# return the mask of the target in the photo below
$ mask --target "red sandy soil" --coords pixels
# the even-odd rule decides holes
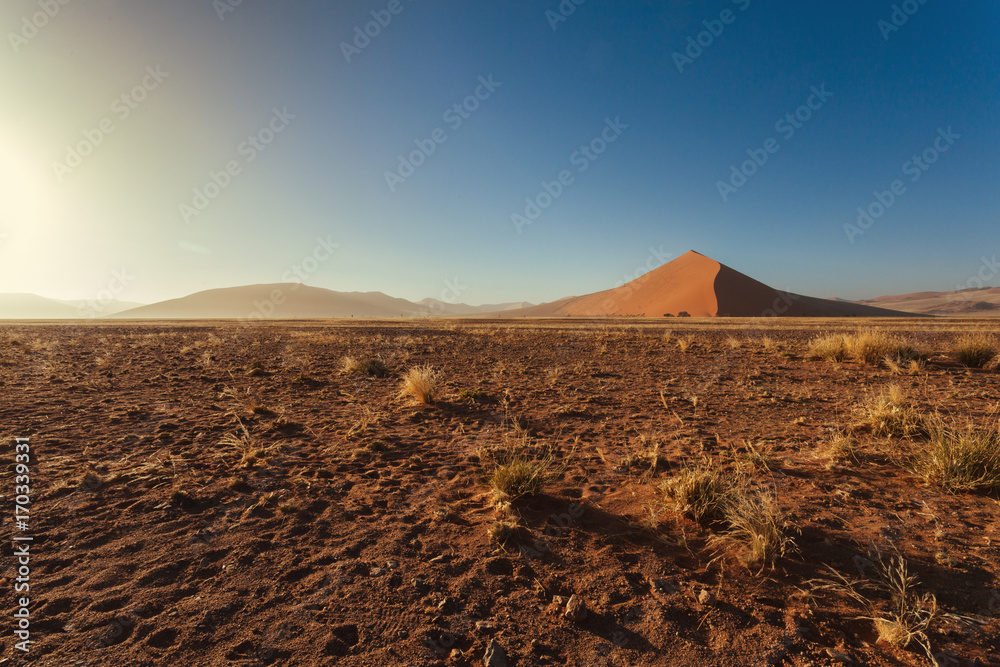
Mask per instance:
[[[776,290],[727,266],[694,251],[690,251],[618,288],[497,314],[502,317],[654,317],[686,313],[692,317],[748,317],[757,318],[781,316],[798,317],[887,317],[904,315],[887,309],[849,302],[820,299]]]
[[[752,328],[740,320],[631,322],[527,321],[265,323],[250,329],[229,323],[6,325],[0,332],[0,423],[8,469],[13,465],[13,437],[31,437],[31,654],[15,651],[10,613],[5,615],[0,664],[49,666],[104,665],[481,665],[491,639],[505,651],[510,665],[930,665],[915,643],[904,649],[879,642],[870,616],[890,609],[888,594],[868,589],[875,611],[817,581],[871,578],[870,550],[898,551],[940,608],[927,636],[941,665],[997,665],[1000,652],[1000,522],[996,492],[950,493],[907,472],[905,457],[918,443],[857,430],[861,456],[833,465],[820,453],[834,431],[854,424],[852,409],[872,389],[898,383],[919,408],[985,424],[997,400],[997,371],[962,369],[946,353],[950,340],[976,322],[887,321],[932,354],[925,372],[911,377],[856,363],[836,364],[804,358],[811,337],[855,323],[791,319]],[[656,487],[687,463],[708,458],[727,468],[750,461],[748,441],[768,456],[752,477],[775,495],[796,546],[759,574],[740,563],[738,549],[710,541],[719,531],[666,509]],[[487,480],[496,446],[519,432],[529,450],[551,452],[558,475],[537,497],[521,498],[509,512],[521,527],[504,545],[491,540],[486,529],[498,519]],[[440,372],[437,402],[424,406],[398,393],[405,369],[426,363]],[[343,356],[380,357],[389,365],[386,378],[341,374]],[[555,597],[582,597],[589,611],[583,620],[568,620]],[[2,582],[12,600],[14,560],[7,549]],[[249,456],[234,440],[245,428],[254,450]],[[12,505],[13,474],[3,495]]]

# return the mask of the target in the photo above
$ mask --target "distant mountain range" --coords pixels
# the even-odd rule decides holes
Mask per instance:
[[[143,304],[113,300],[109,301],[66,301],[50,299],[33,294],[16,293],[12,294],[0,294],[0,319],[90,319],[107,317]]]
[[[336,318],[408,318],[474,316],[505,318],[516,317],[625,317],[629,316],[756,317],[790,316],[821,317],[881,317],[927,315],[960,316],[1000,316],[1000,287],[944,292],[926,292],[856,301],[818,298],[777,290],[697,252],[691,251],[617,288],[537,305],[524,302],[479,305],[454,304],[431,298],[413,302],[377,292],[341,292],[294,283],[268,284],[206,290],[184,297],[146,305],[116,301],[108,303],[58,301],[31,294],[0,294],[0,319],[313,319]]]

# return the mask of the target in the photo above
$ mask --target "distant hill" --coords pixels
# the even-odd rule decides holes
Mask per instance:
[[[565,298],[551,303],[498,313],[498,317],[563,316],[595,317],[632,316],[657,317],[685,313],[693,317],[759,317],[782,316],[817,317],[888,317],[911,316],[907,313],[868,305],[816,298],[777,290],[694,251],[689,251],[680,257],[618,288],[581,296]]]
[[[454,304],[430,298],[425,298],[416,303],[421,307],[427,309],[430,313],[438,315],[453,315],[457,316],[482,314],[498,312],[529,307],[533,305],[527,302],[523,302],[496,304],[489,304],[478,306],[473,306],[465,304]]]
[[[345,293],[293,283],[281,283],[214,289],[121,312],[116,315],[115,319],[271,319],[336,318],[393,318],[419,316],[421,310],[420,306],[404,299],[390,297],[380,292],[357,292]]]
[[[111,301],[106,303],[79,301],[64,301],[46,298],[33,294],[15,293],[13,294],[0,294],[0,319],[87,319],[107,317],[123,310],[133,308],[142,304],[117,301]]]
[[[939,292],[920,292],[902,295],[877,297],[873,299],[854,302],[861,304],[893,309],[918,314],[957,317],[981,317],[1000,316],[1000,287],[984,287],[984,288]]]
[[[379,292],[341,292],[294,283],[281,283],[214,289],[121,312],[116,315],[118,319],[284,319],[365,318],[411,318],[467,315],[511,307],[507,304],[483,306],[470,306],[463,304],[451,304],[433,299],[425,299],[416,303]]]

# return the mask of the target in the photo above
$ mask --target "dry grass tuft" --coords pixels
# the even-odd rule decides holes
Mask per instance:
[[[659,488],[668,507],[697,521],[720,518],[724,499],[729,490],[729,484],[725,481],[721,470],[713,464],[697,465],[683,467],[678,473],[664,481]]]
[[[807,358],[815,360],[820,359],[836,362],[844,362],[848,357],[848,351],[846,337],[842,335],[829,335],[814,339],[811,344],[807,354]]]
[[[913,360],[920,360],[925,356],[908,342],[881,329],[862,329],[853,335],[833,334],[816,338],[812,341],[807,356],[810,360],[823,359],[838,363],[851,359],[873,366],[886,365],[895,372],[902,373],[902,365]]]
[[[487,533],[492,541],[501,544],[505,544],[515,537],[521,531],[520,527],[517,523],[510,521],[506,521],[497,519],[487,527]]]
[[[888,559],[875,547],[867,559],[856,557],[855,561],[864,564],[863,572],[870,568],[874,569],[874,576],[864,580],[852,581],[831,568],[835,580],[817,580],[810,582],[812,591],[832,591],[846,595],[861,604],[869,615],[860,617],[872,621],[878,635],[878,640],[903,649],[915,643],[922,649],[934,665],[939,664],[934,656],[927,632],[937,616],[937,603],[934,594],[917,592],[918,581],[909,571],[905,559],[897,553]],[[891,603],[887,606],[872,600],[874,592],[880,597],[889,596]],[[873,592],[866,593],[866,588]]]
[[[855,408],[855,412],[861,424],[870,427],[875,436],[909,437],[926,435],[928,431],[927,417],[910,406],[905,394],[897,384],[885,386],[878,394],[870,394],[864,402]]]
[[[401,395],[410,397],[422,404],[433,404],[435,397],[435,393],[438,374],[429,366],[418,366],[409,369],[403,378]]]
[[[951,492],[1000,489],[1000,427],[981,428],[970,422],[960,427],[949,426],[938,416],[930,421],[927,445],[916,454],[913,463],[913,471],[927,482],[938,484]]]
[[[368,377],[385,378],[389,373],[388,367],[382,359],[375,358],[357,359],[350,356],[345,356],[342,360],[342,372],[346,375],[362,375]]]
[[[845,337],[846,348],[851,357],[856,360],[872,366],[879,366],[887,357],[900,361],[907,361],[911,359],[917,359],[923,356],[910,343],[881,329],[863,329],[852,335]]]
[[[837,432],[825,444],[818,452],[821,457],[827,460],[827,468],[829,469],[839,465],[843,465],[858,460],[858,446],[853,436],[848,433],[842,432]]]
[[[488,479],[490,485],[493,490],[495,504],[506,502],[511,502],[520,498],[538,495],[553,476],[551,469],[551,459],[547,458],[533,460],[522,456],[516,456],[497,466]]]
[[[981,333],[964,335],[955,342],[951,351],[958,362],[964,366],[971,368],[982,368],[994,360],[1000,351],[997,340],[994,336]]]
[[[659,487],[668,508],[699,521],[707,519],[725,526],[723,532],[710,538],[710,543],[726,547],[736,547],[742,561],[748,568],[762,570],[784,554],[794,544],[786,532],[786,524],[773,494],[753,487],[750,478],[742,472],[727,473],[711,462],[685,467],[672,477],[664,481]]]
[[[723,510],[724,519],[729,526],[723,534],[712,540],[716,542],[737,545],[741,550],[740,558],[748,568],[762,570],[769,565],[773,565],[777,558],[783,556],[793,543],[790,537],[786,534],[784,517],[777,504],[776,499],[772,494],[756,490],[750,490],[744,483],[734,487],[732,492],[726,495]]]

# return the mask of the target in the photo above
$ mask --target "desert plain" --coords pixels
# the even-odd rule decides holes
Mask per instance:
[[[6,323],[0,330],[0,421],[8,470],[13,468],[15,436],[31,442],[31,660],[33,665],[257,665],[428,666],[493,665],[997,665],[1000,654],[1000,507],[997,487],[983,472],[940,468],[947,435],[978,437],[995,451],[999,393],[995,360],[973,369],[957,361],[954,343],[968,332],[996,332],[995,319],[741,319],[631,318],[386,321]],[[816,340],[869,331],[913,352],[897,360],[817,352]],[[5,630],[0,664],[23,664],[12,634]],[[15,559],[5,549],[4,586],[11,590]],[[13,474],[0,492],[11,505]]]

